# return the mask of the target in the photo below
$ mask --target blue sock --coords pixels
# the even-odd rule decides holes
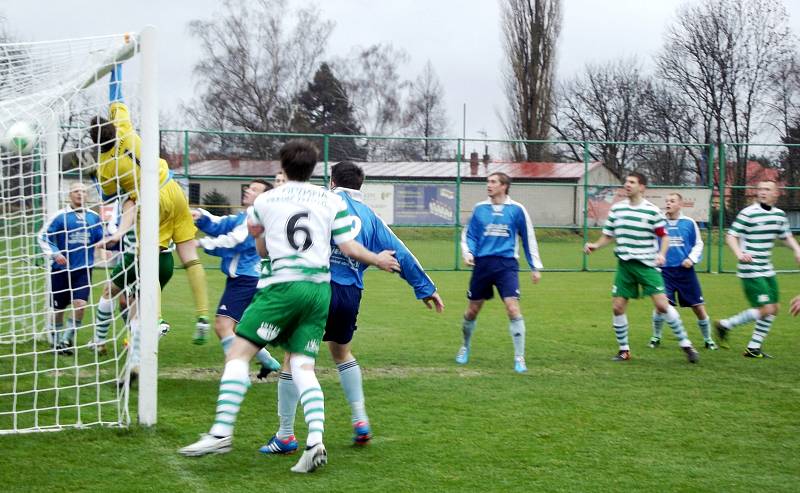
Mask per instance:
[[[468,348],[470,347],[472,333],[474,332],[476,325],[476,319],[468,320],[464,317],[462,324],[462,335],[463,333],[464,346]]]
[[[356,360],[351,360],[337,365],[341,385],[344,391],[346,397],[351,407],[351,414],[353,423],[360,421],[368,422],[368,418],[365,409],[365,401],[363,391],[362,374],[360,366]]]

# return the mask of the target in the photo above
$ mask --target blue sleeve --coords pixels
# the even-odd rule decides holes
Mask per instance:
[[[400,276],[413,288],[417,299],[422,299],[431,296],[436,290],[435,286],[431,280],[427,275],[417,260],[404,244],[388,227],[383,221],[376,217],[374,223],[374,245],[370,249],[374,251],[391,250],[395,250],[395,256],[400,264],[401,268]]]
[[[98,243],[102,240],[104,236],[104,232],[102,222],[99,217],[100,216],[96,216],[96,221],[91,227],[91,244],[94,245]]]
[[[122,91],[122,64],[115,64],[110,73],[109,92],[109,103],[123,102]]]
[[[517,215],[516,220],[517,229],[518,233],[521,237],[526,260],[530,268],[533,270],[541,269],[543,266],[539,256],[538,243],[535,236],[535,232],[531,221],[525,209],[519,207],[516,212]]]
[[[479,236],[478,231],[480,227],[480,222],[478,218],[478,209],[477,206],[474,210],[466,229],[462,232],[462,255],[468,252],[477,257],[478,240]]]
[[[54,239],[57,234],[63,230],[63,214],[59,214],[52,218],[52,219],[48,225],[42,231],[39,236],[39,241],[40,247],[45,254],[50,255],[54,255],[60,253],[60,251]]]
[[[240,224],[239,215],[230,215],[222,217],[215,216],[200,208],[201,216],[195,222],[196,226],[207,235],[212,236],[218,236],[229,233],[235,229]]]

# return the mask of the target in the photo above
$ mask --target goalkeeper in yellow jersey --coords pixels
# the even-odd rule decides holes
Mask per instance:
[[[98,182],[103,200],[110,200],[118,196],[122,204],[122,219],[118,231],[107,240],[105,244],[114,244],[133,226],[141,179],[140,158],[142,144],[140,136],[134,130],[127,107],[122,100],[121,81],[122,64],[117,64],[111,71],[109,90],[109,119],[98,116],[91,119],[90,138],[99,147],[97,160],[93,172]],[[159,243],[161,250],[166,249],[171,241],[175,242],[178,255],[186,270],[196,307],[197,320],[194,343],[205,344],[209,327],[208,318],[208,298],[205,272],[199,260],[195,240],[196,229],[189,208],[187,199],[179,184],[174,180],[165,160],[159,158]],[[105,306],[101,303],[98,307],[99,316],[110,316],[111,306]]]

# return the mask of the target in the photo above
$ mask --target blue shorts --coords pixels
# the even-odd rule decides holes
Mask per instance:
[[[518,270],[519,266],[517,259],[493,256],[475,257],[475,265],[472,272],[467,298],[472,301],[487,300],[493,298],[493,286],[495,286],[501,298],[520,298]]]
[[[235,321],[239,322],[245,310],[250,304],[257,291],[257,286],[259,278],[251,276],[240,276],[235,278],[227,277],[225,288],[216,311],[216,315],[230,318]]]
[[[352,340],[354,333],[357,329],[356,323],[359,310],[362,293],[361,289],[354,285],[342,285],[331,281],[331,299],[328,317],[323,337],[323,341],[331,341],[340,344],[347,344]]]
[[[73,300],[88,300],[90,296],[91,274],[92,269],[88,267],[76,268],[78,269],[69,270],[65,269],[52,271],[51,276],[51,299],[53,308],[60,310],[64,309],[71,304]]]
[[[662,274],[666,294],[671,305],[677,305],[683,307],[691,307],[701,305],[705,303],[700,285],[694,268],[674,267],[662,268]]]

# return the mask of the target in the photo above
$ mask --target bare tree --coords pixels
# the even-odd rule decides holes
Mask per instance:
[[[637,167],[631,162],[639,148],[625,143],[641,139],[644,135],[645,101],[650,82],[641,72],[638,62],[634,59],[612,61],[603,65],[590,64],[585,67],[584,72],[562,84],[560,88],[556,114],[552,127],[559,137],[566,140],[595,141],[589,146],[591,159],[603,161],[607,166],[620,175]],[[574,160],[582,160],[583,149],[579,146],[571,146]]]
[[[548,138],[551,121],[553,101],[552,92],[554,82],[555,54],[556,42],[561,28],[561,13],[560,0],[503,0],[501,21],[506,61],[504,72],[504,82],[508,107],[507,115],[504,121],[505,130],[509,138],[524,140],[543,140]],[[513,146],[512,151],[516,159],[524,158],[539,162],[544,156],[544,146],[530,143],[523,146]]]
[[[442,141],[426,140],[432,137],[442,137],[447,133],[448,125],[447,117],[444,105],[444,90],[435,72],[433,65],[428,61],[423,68],[422,72],[411,85],[410,94],[404,115],[407,137],[422,137],[427,138],[419,142],[413,141],[407,141],[406,149],[411,151],[415,159],[420,158],[426,160],[441,158],[445,147]]]
[[[312,6],[295,10],[289,8],[287,0],[224,0],[222,12],[210,20],[194,20],[189,25],[190,34],[199,40],[204,55],[193,69],[199,81],[200,97],[184,109],[200,127],[229,130],[256,131],[287,131],[294,115],[294,100],[311,78],[323,54],[333,27],[333,22],[322,19],[317,8]],[[230,142],[226,144],[241,151],[262,154],[269,151],[272,146],[262,139],[251,139],[241,142]]]
[[[390,137],[400,135],[404,128],[403,114],[402,109],[410,83],[400,76],[399,67],[408,62],[409,58],[406,52],[389,44],[376,44],[366,47],[355,47],[347,57],[335,60],[333,65],[344,84],[354,110],[355,118],[366,135]],[[396,147],[396,142],[384,140],[368,140],[369,157],[388,159]]]
[[[695,114],[705,116],[693,132],[698,142],[709,143],[726,141],[732,143],[734,185],[744,185],[748,152],[747,144],[759,130],[756,124],[768,108],[765,102],[770,79],[790,51],[791,41],[785,8],[778,0],[705,0],[701,3],[686,5],[679,10],[674,24],[668,28],[664,47],[657,59],[658,76],[676,92],[681,94],[688,109]],[[744,194],[742,189],[733,189],[731,208],[735,212],[744,205]]]

